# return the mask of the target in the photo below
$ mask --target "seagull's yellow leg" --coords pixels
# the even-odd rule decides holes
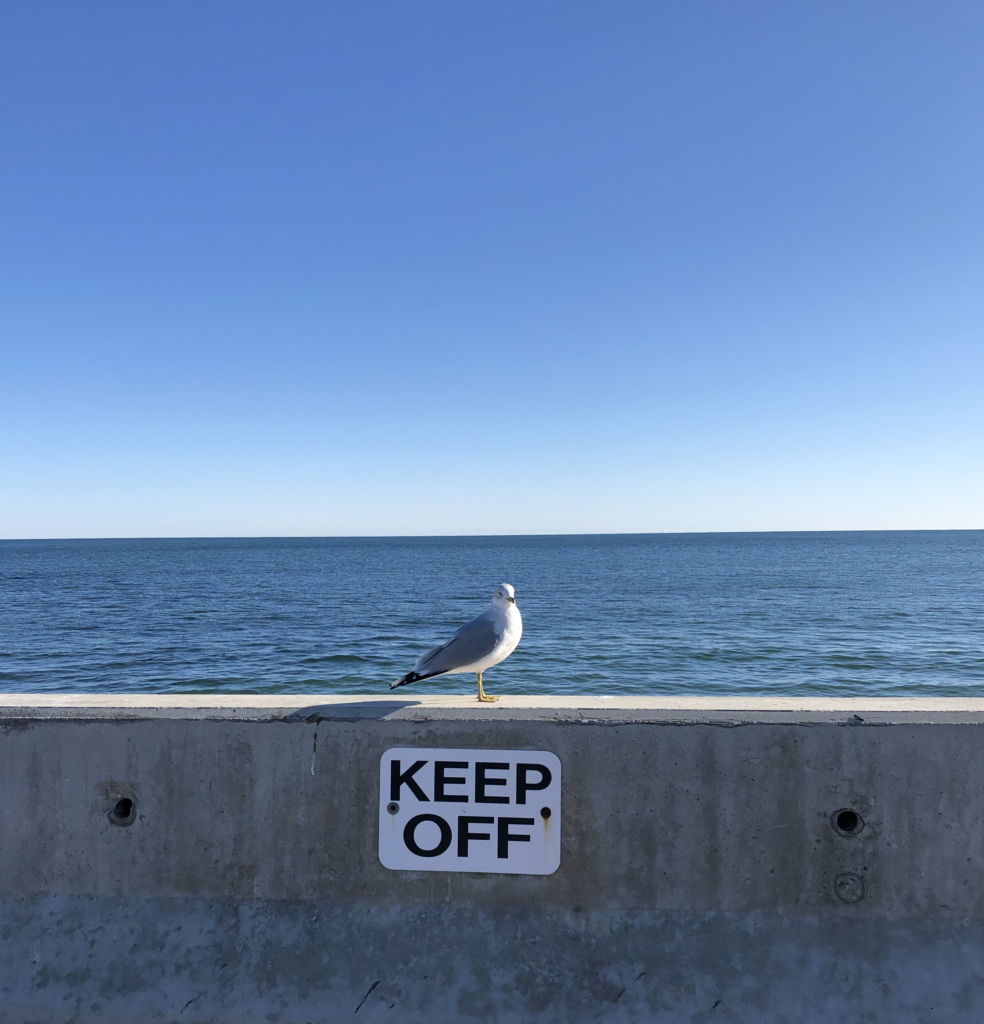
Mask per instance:
[[[498,700],[498,696],[492,696],[484,693],[482,681],[482,672],[477,672],[477,679],[478,701],[483,702],[494,702]]]

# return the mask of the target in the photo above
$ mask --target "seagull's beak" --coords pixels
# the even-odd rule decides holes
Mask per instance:
[[[508,597],[508,601],[511,603],[515,604],[517,602],[516,601],[515,597]]]

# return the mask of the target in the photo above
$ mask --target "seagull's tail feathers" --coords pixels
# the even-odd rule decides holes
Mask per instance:
[[[390,690],[395,689],[422,680],[430,678],[442,674],[441,672],[419,673],[415,671],[411,671],[396,681],[390,684]]]

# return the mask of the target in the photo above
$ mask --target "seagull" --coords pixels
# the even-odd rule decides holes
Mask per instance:
[[[390,685],[392,689],[439,675],[475,672],[477,679],[477,694],[479,702],[494,702],[500,698],[484,693],[482,677],[483,671],[501,662],[515,650],[522,635],[522,619],[516,603],[514,589],[509,583],[501,583],[496,587],[490,607],[482,614],[459,629],[449,641],[429,651],[418,660],[413,670]]]

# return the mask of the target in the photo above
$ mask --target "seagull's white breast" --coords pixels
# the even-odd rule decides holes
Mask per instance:
[[[515,650],[519,643],[522,635],[522,620],[519,609],[512,603],[505,611],[503,630],[500,640],[495,649],[497,661],[501,661]]]
[[[497,631],[499,631],[499,638],[493,650],[488,657],[488,663],[483,667],[488,668],[502,661],[512,653],[519,644],[522,634],[522,620],[520,612],[513,603],[501,611],[501,626],[497,622]]]

